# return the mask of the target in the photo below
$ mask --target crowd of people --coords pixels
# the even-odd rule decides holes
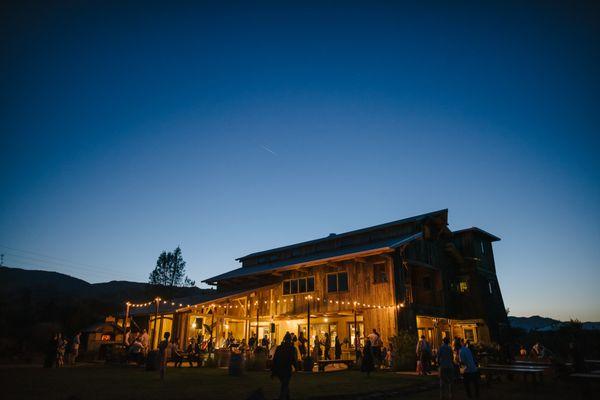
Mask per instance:
[[[44,367],[48,368],[57,367],[62,367],[65,365],[75,365],[76,362],[79,355],[79,349],[81,342],[81,332],[77,332],[70,341],[60,333],[53,334],[46,346],[46,353],[44,363]]]

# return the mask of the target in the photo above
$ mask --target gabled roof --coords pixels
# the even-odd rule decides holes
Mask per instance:
[[[248,258],[275,252],[304,246],[334,239],[342,238],[348,236],[385,228],[397,225],[400,225],[429,218],[441,214],[447,214],[448,209],[443,209],[441,210],[435,211],[411,217],[390,222],[369,227],[346,232],[339,234],[335,234],[322,238],[312,240],[275,248],[263,251],[252,253],[235,260],[242,261]]]
[[[453,234],[457,235],[458,234],[472,233],[478,235],[487,237],[492,242],[501,240],[500,238],[494,235],[479,228],[475,227],[470,227],[472,228],[460,229],[462,230],[453,231]]]
[[[295,268],[299,266],[317,261],[325,261],[343,256],[357,255],[362,253],[379,250],[392,250],[405,244],[422,237],[422,232],[408,235],[403,237],[390,239],[383,241],[356,246],[339,249],[327,252],[323,252],[309,255],[304,257],[299,257],[270,264],[260,265],[252,267],[242,267],[216,276],[202,281],[209,284],[214,284],[219,281],[235,278],[259,274],[265,274],[278,270]]]

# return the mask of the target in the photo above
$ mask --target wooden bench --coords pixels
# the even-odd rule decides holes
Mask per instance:
[[[336,360],[321,360],[317,361],[318,369],[319,372],[324,372],[327,365],[339,364],[343,364],[347,366],[348,368],[349,369],[353,367],[355,362],[354,360],[344,359],[340,359]]]
[[[525,382],[527,380],[527,376],[531,375],[534,383],[538,377],[540,382],[543,378],[545,368],[526,367],[514,366],[507,365],[505,366],[491,366],[481,367],[478,369],[486,375],[486,382],[488,386],[490,385],[494,375],[522,375]]]

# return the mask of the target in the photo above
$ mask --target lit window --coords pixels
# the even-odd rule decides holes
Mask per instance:
[[[464,339],[473,342],[475,339],[474,333],[473,329],[464,329]]]
[[[463,292],[467,292],[469,288],[468,286],[468,282],[466,281],[463,281],[459,282],[459,291],[465,293]]]

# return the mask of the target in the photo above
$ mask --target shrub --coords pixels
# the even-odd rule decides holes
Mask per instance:
[[[393,347],[392,354],[392,369],[397,371],[402,370],[411,370],[415,369],[416,363],[416,356],[415,349],[418,338],[416,333],[412,333],[406,330],[400,330],[397,335],[390,337],[389,340]]]

